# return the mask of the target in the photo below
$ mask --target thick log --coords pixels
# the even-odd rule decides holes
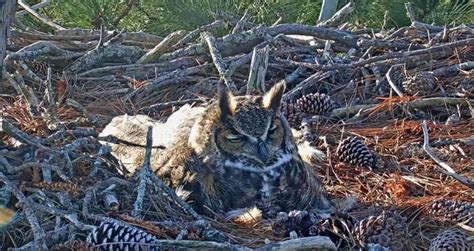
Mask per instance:
[[[80,58],[73,63],[69,68],[71,71],[76,73],[84,71],[89,70],[100,65],[108,60],[120,60],[125,61],[130,63],[135,61],[141,56],[143,51],[139,47],[133,46],[121,46],[114,44],[108,44],[90,51]]]
[[[468,106],[470,103],[474,103],[474,99],[467,100],[463,98],[439,97],[434,97],[430,98],[426,98],[413,100],[407,103],[407,107],[411,109],[421,109],[429,107],[433,107],[440,106],[440,107],[448,105],[452,106],[459,105],[464,105]],[[340,108],[336,109],[331,112],[330,117],[334,118],[355,115],[353,114],[369,112],[376,108],[377,108],[378,104],[368,104],[366,105],[359,105],[349,106],[344,108]]]
[[[313,237],[299,238],[266,245],[266,246],[256,249],[256,251],[278,251],[289,250],[308,251],[312,250],[321,251],[337,250],[335,245],[328,237],[322,236],[315,236]]]
[[[205,250],[228,251],[230,250],[235,251],[281,251],[285,250],[310,251],[310,250],[323,251],[337,250],[333,242],[328,237],[318,236],[312,237],[300,238],[274,243],[268,244],[260,248],[254,249],[226,243],[220,243],[212,241],[179,240],[160,240],[157,245],[165,249],[168,248],[180,250]]]
[[[94,31],[79,29],[66,29],[64,30],[58,30],[56,35],[50,34],[36,33],[21,31],[11,31],[11,36],[14,38],[20,38],[32,40],[62,41],[70,41],[70,40],[87,42],[85,41],[100,40],[100,31]],[[140,44],[152,47],[161,42],[164,38],[150,34],[142,32],[122,32],[123,42],[124,45],[129,44]],[[106,31],[106,35],[110,35],[113,34],[113,31]]]
[[[276,36],[280,34],[293,35],[300,35],[313,36],[320,39],[327,40],[332,40],[347,46],[356,47],[357,43],[358,37],[348,32],[325,28],[298,24],[281,24],[270,27],[262,27],[239,33],[228,35],[222,38],[216,39],[216,43],[223,57],[250,52],[252,48],[266,40],[268,36]],[[181,57],[202,55],[207,53],[208,49],[206,43],[200,43],[165,54],[160,57],[160,61],[169,61]]]

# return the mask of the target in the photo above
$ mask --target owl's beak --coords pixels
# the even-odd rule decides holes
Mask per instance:
[[[259,140],[257,147],[258,148],[258,152],[257,157],[264,163],[266,163],[268,159],[269,155],[267,147],[263,141]]]

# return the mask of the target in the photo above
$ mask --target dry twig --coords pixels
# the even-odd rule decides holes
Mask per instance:
[[[219,50],[217,46],[217,44],[216,40],[212,35],[211,33],[207,32],[203,32],[202,35],[203,38],[207,44],[211,56],[215,66],[218,71],[220,76],[224,81],[226,85],[229,90],[234,90],[237,88],[236,87],[232,79],[230,79],[226,72],[227,67]]]
[[[152,136],[153,128],[149,125],[146,137],[146,146],[143,166],[140,171],[139,178],[140,179],[137,191],[137,197],[134,204],[134,208],[132,212],[132,216],[136,218],[140,216],[142,209],[142,205],[144,198],[146,190],[146,184],[148,181],[148,177],[151,175],[150,162],[153,140]]]
[[[53,22],[47,17],[36,12],[34,8],[33,8],[22,0],[18,0],[18,4],[35,17],[44,23],[55,29],[61,30],[65,29],[63,27]]]
[[[21,203],[23,211],[31,227],[33,233],[34,239],[34,247],[38,250],[48,250],[48,247],[46,246],[45,239],[46,235],[44,231],[40,225],[37,217],[32,207],[31,207],[29,199],[19,190],[17,186],[10,181],[8,179],[4,174],[0,173],[0,182],[4,183],[8,190],[10,190],[17,199]]]
[[[453,169],[447,164],[438,158],[431,148],[429,144],[429,136],[427,124],[426,120],[423,120],[422,124],[421,124],[423,131],[424,140],[423,141],[423,148],[428,155],[442,168],[441,171],[445,174],[457,180],[461,183],[471,188],[472,189],[474,189],[474,181],[472,181],[456,173],[454,169]]]
[[[402,92],[399,89],[392,77],[393,71],[394,73],[394,68],[397,68],[401,66],[399,65],[394,65],[390,67],[390,68],[386,74],[386,78],[391,88],[396,92],[398,96],[402,97],[404,96]]]

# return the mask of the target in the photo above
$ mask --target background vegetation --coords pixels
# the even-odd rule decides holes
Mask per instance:
[[[283,22],[293,23],[316,24],[322,0],[182,0],[52,0],[52,4],[40,10],[62,26],[70,28],[99,28],[102,23],[108,28],[125,28],[131,31],[145,31],[160,35],[164,35],[179,29],[191,30],[198,26],[211,22],[214,18],[216,12],[221,11],[240,17],[247,9],[250,20],[260,23],[271,24],[281,17]],[[474,22],[474,0],[412,0],[417,17],[421,21],[438,25],[468,23]],[[405,13],[404,4],[409,0],[353,0],[355,4],[355,10],[351,18],[351,23],[361,26],[372,28],[381,28],[385,11],[388,11],[388,28],[409,25],[409,21]],[[21,18],[23,22],[41,29],[49,29],[28,15]],[[342,7],[350,0],[340,0],[338,4]],[[35,4],[40,0],[29,0],[29,4]]]

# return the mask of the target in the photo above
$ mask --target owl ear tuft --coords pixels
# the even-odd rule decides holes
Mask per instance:
[[[274,112],[278,111],[280,106],[284,91],[285,91],[286,86],[284,81],[281,81],[273,86],[264,96],[262,101],[264,108],[268,109],[272,109]]]
[[[233,116],[235,111],[236,105],[235,101],[231,92],[227,90],[225,86],[222,84],[223,85],[219,85],[219,98],[218,96],[219,102],[219,107],[221,111],[221,117],[223,118],[229,116]]]

